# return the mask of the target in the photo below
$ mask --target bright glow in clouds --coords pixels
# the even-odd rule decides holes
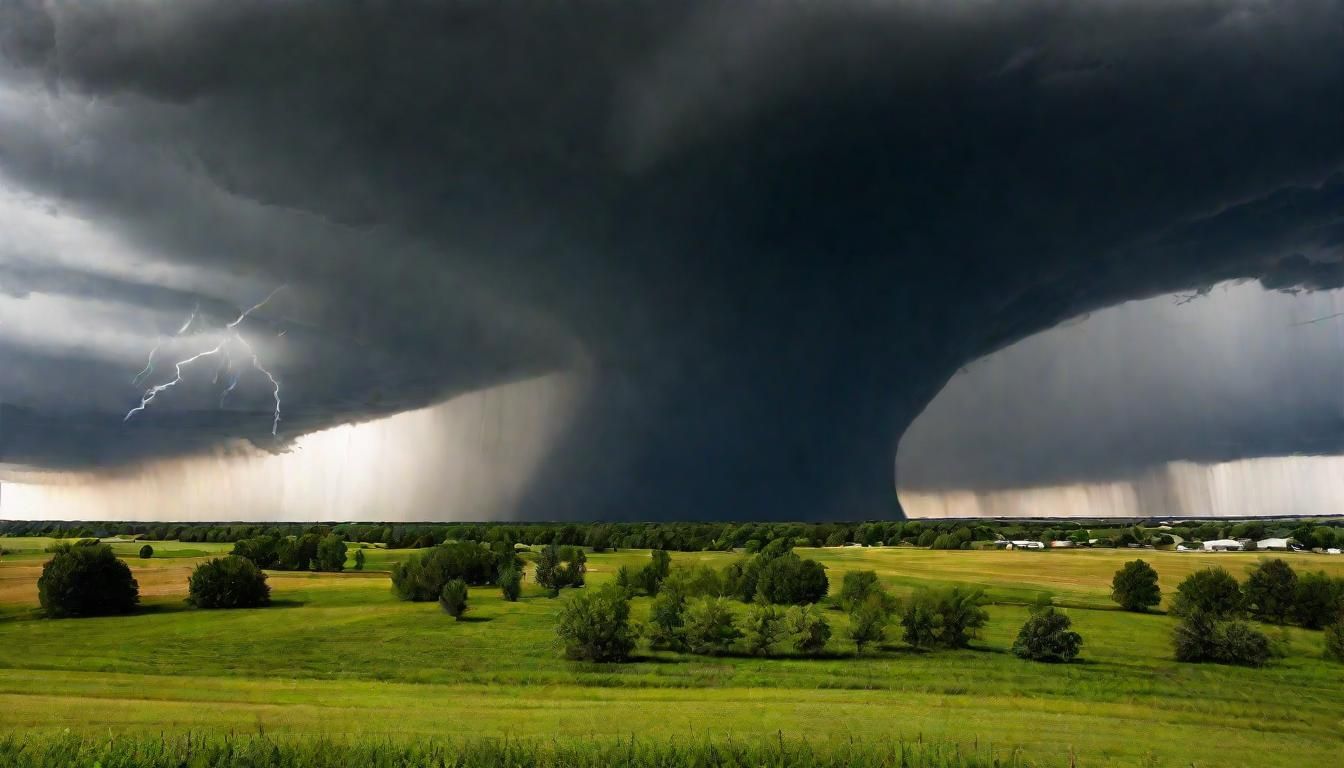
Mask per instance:
[[[358,425],[346,425],[302,436],[288,454],[270,455],[248,450],[241,454],[164,460],[112,477],[70,474],[17,475],[18,482],[5,482],[0,497],[0,519],[82,519],[303,521],[308,520],[477,520],[506,518],[564,426],[583,387],[577,374],[555,374],[464,395],[438,405]]]

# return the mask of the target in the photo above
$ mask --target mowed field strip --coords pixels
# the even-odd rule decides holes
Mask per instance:
[[[503,602],[496,588],[472,588],[466,621],[454,622],[433,603],[404,603],[393,597],[385,568],[413,551],[369,549],[366,572],[336,574],[270,573],[274,606],[257,610],[199,611],[183,604],[190,568],[229,544],[154,542],[155,558],[138,560],[138,543],[115,544],[141,584],[144,608],[138,615],[57,621],[39,618],[35,584],[50,540],[5,538],[0,566],[0,732],[60,730],[164,732],[263,729],[269,734],[579,738],[639,734],[641,738],[772,737],[778,734],[819,741],[900,736],[1022,746],[1034,761],[1065,765],[1071,749],[1084,765],[1333,765],[1344,755],[1344,667],[1321,659],[1321,633],[1292,628],[1266,628],[1289,652],[1262,669],[1175,663],[1171,658],[1169,616],[1121,613],[1109,599],[1110,576],[1125,561],[1141,556],[1156,567],[1165,593],[1197,568],[1219,564],[1240,578],[1263,554],[1107,550],[1042,552],[938,551],[907,548],[833,548],[797,550],[826,564],[833,592],[848,569],[873,569],[897,596],[918,587],[958,583],[985,587],[991,620],[971,651],[918,653],[900,644],[897,625],[883,649],[859,657],[844,636],[846,614],[826,611],[835,633],[828,658],[710,658],[642,651],[630,665],[590,665],[562,660],[554,639],[555,615],[570,591],[552,601],[529,583],[520,602]],[[1085,641],[1079,663],[1061,666],[1028,663],[1008,652],[1030,602],[1044,592],[1065,608]],[[590,554],[589,584],[602,584],[623,564],[638,567],[649,560],[648,550]],[[1299,574],[1313,569],[1344,577],[1344,557],[1286,555]],[[673,561],[726,565],[740,555],[729,553],[673,553]],[[634,618],[646,617],[650,600],[635,599]]]

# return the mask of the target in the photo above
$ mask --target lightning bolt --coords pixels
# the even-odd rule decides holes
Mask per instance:
[[[146,365],[132,380],[132,384],[137,385],[141,383],[153,370],[154,361],[165,340],[162,336],[159,335],[154,346],[149,353]],[[179,337],[188,330],[196,318],[199,311],[199,304],[198,302],[186,320],[174,335],[174,338]]]
[[[282,285],[273,290],[259,302],[241,311],[235,319],[225,325],[221,332],[214,335],[215,345],[211,348],[200,351],[174,364],[175,376],[171,381],[149,387],[142,396],[140,404],[128,411],[123,420],[127,422],[137,414],[146,410],[159,394],[174,387],[182,381],[184,369],[204,358],[223,354],[225,359],[224,366],[217,373],[214,380],[217,384],[221,371],[230,372],[229,384],[220,395],[219,404],[221,408],[239,383],[239,374],[232,371],[232,357],[228,349],[232,343],[241,346],[253,368],[265,376],[271,385],[274,407],[271,432],[274,438],[278,433],[278,425],[281,419],[281,390],[280,383],[273,374],[261,361],[257,352],[237,328],[254,312],[264,307],[282,290],[288,286]],[[165,340],[160,338],[151,350],[146,367],[133,379],[134,383],[139,383],[152,372],[154,360]],[[199,305],[179,329],[173,338],[181,337],[192,325],[198,317]]]

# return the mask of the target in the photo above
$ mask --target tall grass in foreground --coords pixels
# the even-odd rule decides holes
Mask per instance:
[[[394,742],[369,740],[275,739],[264,735],[228,736],[187,735],[176,737],[117,736],[102,739],[70,734],[0,738],[0,767],[13,768],[466,768],[506,766],[510,768],[761,768],[1029,768],[1014,750],[976,749],[943,743],[923,743],[892,739],[862,742],[815,745],[799,740],[685,742],[599,739],[564,742],[495,740]]]

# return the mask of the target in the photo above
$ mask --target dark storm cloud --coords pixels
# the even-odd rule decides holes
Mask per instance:
[[[1280,287],[1335,285],[1340,243],[1337,173],[1344,162],[1344,12],[1337,3],[1170,3],[630,2],[232,3],[15,2],[5,6],[0,31],[0,181],[73,212],[132,251],[187,271],[144,282],[241,307],[281,282],[294,292],[270,310],[306,332],[301,343],[278,342],[291,403],[307,412],[293,430],[379,413],[544,370],[583,368],[592,392],[520,514],[554,516],[878,515],[890,508],[895,439],[958,365],[1063,319],[1116,301],[1246,276]],[[165,453],[251,433],[226,417],[175,413],[167,405],[151,419],[184,418],[182,440],[160,435]],[[54,398],[4,382],[36,419],[89,412],[99,381],[79,381]],[[57,465],[91,463],[35,430],[9,439],[9,460]],[[132,458],[118,414],[81,416],[83,441],[103,445],[97,464]],[[114,278],[139,280],[131,259]],[[140,316],[127,326],[163,328]]]

